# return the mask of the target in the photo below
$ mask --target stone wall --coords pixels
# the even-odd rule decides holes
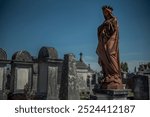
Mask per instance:
[[[76,67],[76,63],[75,56],[72,54],[66,54],[64,57],[64,59],[62,71],[62,76],[60,89],[60,93],[59,98],[63,100],[76,100],[80,99],[79,94],[79,89],[77,77]]]

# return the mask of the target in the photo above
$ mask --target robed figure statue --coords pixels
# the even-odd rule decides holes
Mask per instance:
[[[105,20],[104,21],[98,28],[98,44],[96,52],[99,58],[98,63],[99,61],[100,66],[102,66],[102,70],[104,78],[102,82],[101,87],[103,89],[122,89],[122,86],[121,71],[119,57],[119,48],[118,43],[119,37],[118,30],[118,26],[116,17],[114,17],[112,12],[113,10],[113,8],[109,6],[103,6],[102,9]]]

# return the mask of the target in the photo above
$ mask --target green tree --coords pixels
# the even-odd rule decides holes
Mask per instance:
[[[122,71],[128,72],[128,66],[127,62],[121,62],[121,67]]]

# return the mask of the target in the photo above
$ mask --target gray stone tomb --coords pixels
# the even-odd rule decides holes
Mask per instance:
[[[38,95],[40,95],[44,97],[44,99],[51,100],[55,99],[55,100],[59,99],[58,94],[59,96],[59,82],[58,84],[61,75],[60,75],[61,73],[59,72],[62,67],[62,63],[63,61],[59,59],[58,60],[58,55],[56,49],[51,47],[42,47],[39,52],[38,60],[39,64],[39,69],[38,86]]]
[[[14,94],[21,93],[25,93],[25,90],[26,90],[30,91],[28,93],[32,91],[33,77],[32,73],[33,69],[33,64],[32,57],[29,52],[25,51],[19,51],[15,53],[12,57],[12,65],[11,67],[12,73],[11,88],[11,92]],[[24,89],[26,88],[24,87],[28,88],[29,89]]]
[[[6,86],[7,80],[7,65],[11,62],[7,60],[7,56],[6,52],[2,49],[0,47],[0,100],[3,99],[7,99],[7,95],[9,88],[8,90]]]

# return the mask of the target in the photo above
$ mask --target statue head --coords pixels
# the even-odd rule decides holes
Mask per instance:
[[[113,9],[111,6],[108,6],[106,5],[102,7],[103,14],[106,20],[107,19],[108,19],[112,17],[112,13]]]

